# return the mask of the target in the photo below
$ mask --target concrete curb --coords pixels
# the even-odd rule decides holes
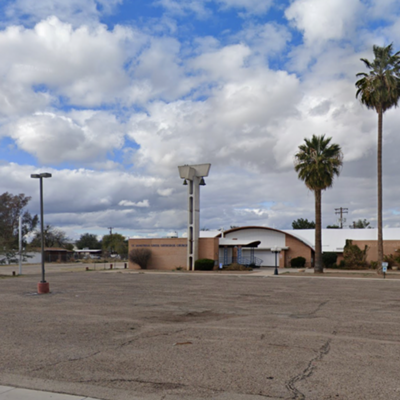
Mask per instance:
[[[0,386],[0,400],[96,400],[96,399],[84,396],[79,396],[64,394],[25,389],[21,388],[17,388],[8,386]]]

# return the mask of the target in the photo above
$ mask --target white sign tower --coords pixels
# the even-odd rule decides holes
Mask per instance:
[[[198,259],[198,249],[200,225],[200,186],[205,185],[204,178],[208,176],[211,164],[200,164],[198,165],[186,165],[178,167],[181,179],[184,179],[184,185],[188,185],[188,218],[187,241],[187,270],[194,270],[195,261]]]

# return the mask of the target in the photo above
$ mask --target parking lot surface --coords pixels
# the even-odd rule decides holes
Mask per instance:
[[[400,281],[296,277],[277,277],[187,274],[152,274],[120,271],[54,272],[48,275],[51,293],[47,295],[36,295],[36,285],[40,277],[34,274],[15,278],[0,279],[0,360],[0,385],[49,391],[108,400],[192,400],[209,399],[226,400],[297,399],[321,400],[326,399],[400,399],[399,363],[400,353]]]

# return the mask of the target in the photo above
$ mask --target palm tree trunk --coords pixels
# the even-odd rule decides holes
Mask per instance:
[[[323,273],[322,256],[322,250],[321,227],[321,190],[314,190],[315,196],[315,254],[314,269],[314,273]]]
[[[382,268],[383,254],[383,243],[382,220],[382,166],[382,139],[383,117],[383,113],[381,108],[378,112],[378,133],[377,160],[378,198],[378,217],[377,215],[378,223],[378,273],[381,273]]]

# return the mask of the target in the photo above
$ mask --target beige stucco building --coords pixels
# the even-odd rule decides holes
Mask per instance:
[[[225,265],[235,262],[246,264],[255,264],[262,267],[275,267],[275,254],[272,250],[277,247],[281,250],[277,258],[277,265],[282,268],[290,266],[290,260],[300,256],[306,258],[306,268],[313,267],[315,230],[287,230],[283,231],[266,227],[249,226],[232,229],[224,232],[216,231],[201,231],[199,242],[199,258],[206,258],[213,259],[216,265]],[[149,269],[157,269],[172,270],[178,268],[186,269],[187,263],[187,238],[158,238],[156,239],[129,239],[129,249],[145,247],[151,249],[152,253]],[[367,262],[377,261],[377,229],[322,229],[322,252],[336,252],[338,256],[338,263],[342,258],[346,240],[351,240],[363,250],[365,245],[368,245]],[[384,255],[394,254],[400,248],[400,228],[385,228],[383,233],[384,237]],[[130,263],[130,268],[139,268],[138,266]]]
[[[259,266],[271,267],[275,266],[275,257],[274,248],[279,248],[280,252],[277,258],[277,266],[282,267],[288,267],[292,258],[300,256],[306,258],[306,267],[312,267],[314,249],[310,244],[289,233],[271,228],[250,226],[232,229],[224,232],[216,231],[200,231],[199,248],[199,259],[204,258],[214,259],[216,265],[226,265],[236,262],[246,264],[255,264]],[[148,268],[152,269],[171,270],[179,268],[186,269],[187,257],[187,238],[156,238],[154,239],[129,239],[129,251],[135,248],[150,248],[152,255]],[[139,266],[130,262],[129,268],[138,270]]]

